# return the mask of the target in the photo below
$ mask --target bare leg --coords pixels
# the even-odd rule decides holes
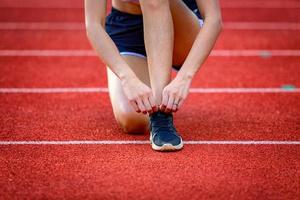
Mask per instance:
[[[144,37],[146,50],[147,54],[147,58],[149,69],[150,79],[152,91],[157,104],[160,105],[162,98],[162,93],[165,86],[170,82],[171,78],[171,73],[172,59],[174,38],[173,25],[171,13],[168,0],[140,0],[142,10],[143,14],[144,32]]]
[[[123,91],[121,83],[119,79],[112,71],[107,68],[108,83],[109,89],[109,93],[114,114],[117,121],[122,128],[126,133],[133,134],[144,133],[148,131],[149,117],[143,114],[139,114],[133,109]],[[146,59],[133,56],[124,56],[125,60],[133,70],[140,80],[142,80],[145,84],[150,85],[148,70]]]
[[[171,0],[170,5],[174,26],[174,40],[173,63],[175,65],[179,65],[183,63],[200,29],[198,19],[184,4],[181,0]],[[148,131],[149,117],[144,115],[136,113],[132,108],[123,92],[120,80],[108,69],[109,92],[114,114],[116,119],[125,132],[130,133],[142,133]],[[164,86],[170,81],[171,65],[170,63],[162,65],[162,63],[167,63],[166,60],[161,60],[164,61],[157,64],[161,68],[156,68],[157,65],[153,65],[152,69],[149,69],[152,76],[151,82],[152,88],[159,88],[154,90],[153,91],[160,100]],[[147,61],[142,58],[131,56],[124,56],[125,61],[129,64],[140,79],[144,81],[148,86],[150,84]],[[160,55],[151,55],[158,60],[163,58],[161,54],[168,52],[163,49],[158,51],[156,50],[152,53],[156,53]],[[157,38],[154,37],[154,41],[152,46],[153,50],[157,48]],[[150,61],[148,52],[148,62]],[[167,54],[168,56],[173,57]]]
[[[183,0],[172,0],[170,1],[170,5],[174,26],[174,42],[173,61],[173,65],[177,66],[183,64],[200,30],[200,27],[199,20],[195,14],[181,1]]]

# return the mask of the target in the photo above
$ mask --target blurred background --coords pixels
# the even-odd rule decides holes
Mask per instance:
[[[31,72],[39,82],[36,86],[42,87],[55,85],[59,87],[63,85],[54,80],[64,78],[67,74],[55,72],[50,70],[41,74],[30,68],[32,59],[20,61],[23,66],[12,72],[11,68],[6,68],[8,56],[17,59],[21,56],[35,56],[36,59],[43,55],[51,59],[49,56],[62,57],[56,61],[71,62],[59,55],[71,56],[75,53],[80,62],[70,63],[75,66],[80,65],[98,66],[93,69],[95,73],[90,70],[87,71],[88,75],[87,77],[75,70],[88,70],[86,69],[73,68],[73,72],[68,74],[68,78],[64,81],[69,81],[68,86],[99,86],[107,83],[103,71],[98,68],[102,63],[97,59],[85,58],[95,56],[86,37],[84,22],[84,17],[83,0],[59,0],[55,1],[39,0],[0,0],[0,41],[1,71],[0,85],[3,87],[30,87],[31,85],[26,83],[31,79]],[[215,53],[211,55],[224,56],[240,56],[243,54],[268,58],[274,55],[280,56],[287,55],[295,55],[290,58],[290,62],[296,62],[295,57],[299,56],[300,37],[299,36],[300,27],[299,23],[300,19],[300,2],[296,0],[221,0],[224,29],[215,47]],[[296,84],[294,69],[291,65],[291,68],[282,69],[285,77],[289,76],[290,79],[281,84]],[[235,86],[243,87],[253,83],[252,76],[245,75],[245,81],[237,81]],[[199,80],[202,87],[211,86],[210,82],[219,80],[218,74],[212,73],[209,82]],[[257,76],[265,76],[272,79],[276,77],[280,78],[280,74],[267,73],[257,69]],[[230,70],[222,70],[225,75],[232,76]],[[240,65],[240,62],[236,62],[232,65]],[[50,63],[44,62],[43,65],[47,66]],[[46,83],[39,79],[47,79]],[[203,74],[206,74],[205,69],[203,69]],[[247,65],[246,61],[241,65]],[[277,88],[278,85],[271,85]],[[24,68],[25,64],[29,68]],[[2,76],[6,73],[5,77]]]

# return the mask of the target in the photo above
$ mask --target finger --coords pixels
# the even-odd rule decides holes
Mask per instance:
[[[180,98],[177,108],[178,109],[181,107],[184,101],[184,99],[182,98]]]
[[[158,110],[157,106],[154,99],[153,95],[151,94],[149,97],[149,101],[151,105],[153,112],[157,112]]]
[[[175,96],[171,95],[169,97],[168,103],[166,108],[166,112],[171,112],[172,110],[172,109],[174,102],[174,97]]]
[[[139,108],[143,114],[146,114],[147,112],[145,107],[141,99],[137,99],[136,101]]]
[[[130,103],[133,108],[136,112],[140,113],[141,111],[138,107],[137,103],[133,100],[131,100]]]
[[[175,113],[180,109],[177,109],[173,112]]]
[[[174,103],[171,110],[172,112],[176,112],[177,110],[177,104]]]
[[[168,103],[169,97],[168,93],[164,91],[163,93],[161,105],[160,109],[163,111],[165,111],[166,108]]]
[[[180,98],[177,96],[176,96],[173,104],[172,111],[175,112],[178,110],[178,106],[179,100]]]
[[[147,97],[143,99],[143,103],[145,106],[146,110],[149,114],[153,113],[151,104],[150,103],[148,97]]]
[[[180,108],[187,97],[188,93],[188,92],[189,91],[185,92],[181,95],[178,105],[178,108]]]

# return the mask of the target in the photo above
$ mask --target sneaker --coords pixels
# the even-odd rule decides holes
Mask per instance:
[[[152,148],[157,151],[173,151],[178,150],[183,148],[183,142],[181,137],[176,130],[173,123],[173,115],[170,113],[166,113],[159,111],[150,115],[150,140]]]

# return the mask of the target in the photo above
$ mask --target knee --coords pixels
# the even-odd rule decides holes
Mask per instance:
[[[149,121],[148,117],[146,116],[140,115],[136,113],[123,113],[117,117],[117,120],[119,124],[125,133],[130,134],[142,134],[148,131]]]
[[[142,1],[141,2],[141,3],[144,8],[144,9],[149,10],[155,10],[165,6],[168,6],[169,4],[169,0],[144,0]]]

